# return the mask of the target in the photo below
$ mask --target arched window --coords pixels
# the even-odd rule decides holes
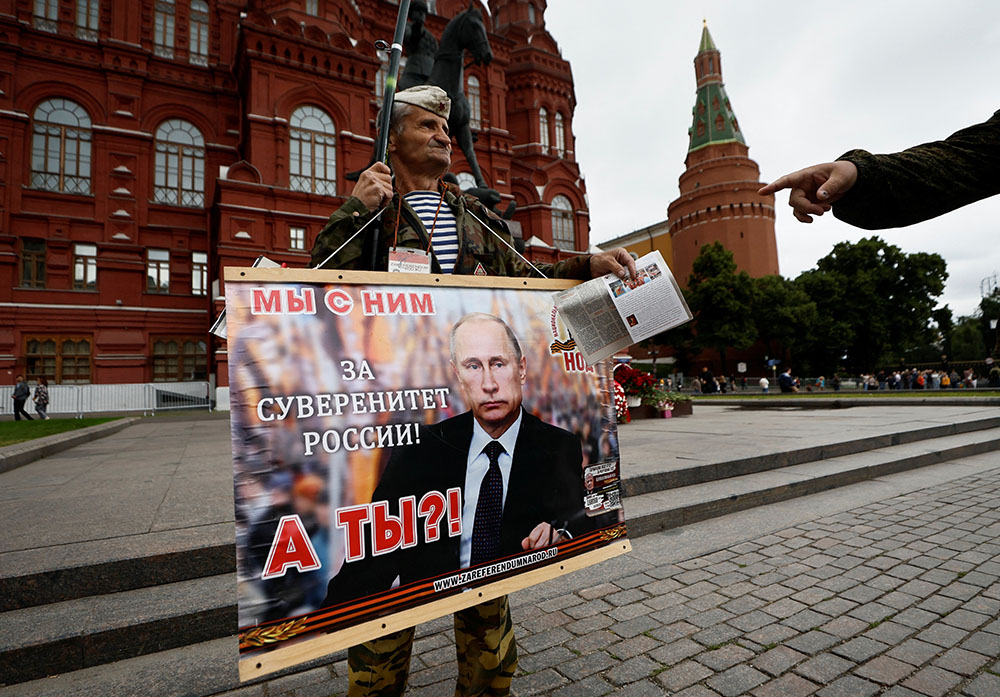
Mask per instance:
[[[154,21],[154,54],[166,58],[174,58],[175,11],[174,0],[155,0]]]
[[[544,107],[539,110],[540,143],[543,152],[547,153],[550,145],[549,135],[548,112]]]
[[[176,119],[172,119],[162,123],[157,129],[155,135],[155,177],[154,202],[193,207],[202,207],[204,203],[204,183],[205,155],[204,140],[198,129],[187,121]]]
[[[477,186],[475,178],[471,173],[465,172],[461,172],[456,175],[459,187],[464,191]]]
[[[189,63],[205,66],[208,66],[209,34],[209,4],[203,0],[192,0],[190,10]]]
[[[558,112],[554,116],[555,122],[555,143],[556,155],[559,157],[563,157],[565,153],[565,129],[564,120],[562,114]]]
[[[32,143],[31,187],[69,193],[90,194],[91,140],[91,121],[85,110],[79,105],[67,99],[57,98],[43,101],[36,109],[33,116]]]
[[[91,41],[98,41],[99,0],[77,0],[76,7],[76,36],[81,39]]]
[[[336,150],[335,129],[332,119],[321,109],[315,106],[308,105],[300,107],[293,112],[290,119],[290,188],[299,191],[312,192],[332,196],[336,195]]]
[[[477,77],[470,75],[467,80],[466,96],[470,106],[470,115],[469,126],[473,129],[481,129],[481,99],[480,84]]]
[[[560,249],[569,250],[575,250],[575,236],[572,206],[568,198],[562,195],[556,195],[551,202],[552,214],[553,241],[555,246]]]

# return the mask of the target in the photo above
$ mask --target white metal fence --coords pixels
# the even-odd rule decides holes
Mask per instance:
[[[48,414],[71,415],[78,417],[88,414],[106,412],[140,412],[154,414],[158,411],[185,409],[212,409],[208,382],[165,382],[134,384],[94,385],[49,385],[49,401]],[[13,414],[13,386],[0,386],[0,416]],[[29,399],[25,406],[27,413],[34,415],[33,402]],[[35,383],[28,384],[34,396]]]

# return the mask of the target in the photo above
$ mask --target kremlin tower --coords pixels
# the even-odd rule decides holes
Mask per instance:
[[[726,93],[722,79],[721,58],[706,25],[703,29],[699,50],[694,62],[697,81],[697,93],[689,135],[689,147],[685,162],[687,170],[679,177],[680,196],[669,205],[667,226],[670,239],[671,269],[681,285],[686,286],[695,259],[704,245],[720,242],[733,253],[737,267],[755,277],[779,273],[774,226],[774,197],[759,197],[757,191],[761,186],[758,165],[748,157],[748,147]]]

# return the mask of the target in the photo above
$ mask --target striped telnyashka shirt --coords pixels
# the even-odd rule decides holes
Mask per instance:
[[[417,214],[425,228],[431,236],[433,251],[437,258],[443,272],[449,274],[453,272],[459,249],[459,242],[456,229],[456,220],[449,206],[441,202],[441,195],[433,191],[414,191],[403,196],[406,201]],[[435,222],[435,213],[438,217]]]

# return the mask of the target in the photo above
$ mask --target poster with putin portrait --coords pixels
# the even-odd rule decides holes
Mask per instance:
[[[568,281],[285,269],[226,269],[226,300],[234,476],[241,678],[251,679],[493,598],[629,551],[620,496],[619,455],[609,365],[586,365],[554,309],[552,295],[574,284]]]

